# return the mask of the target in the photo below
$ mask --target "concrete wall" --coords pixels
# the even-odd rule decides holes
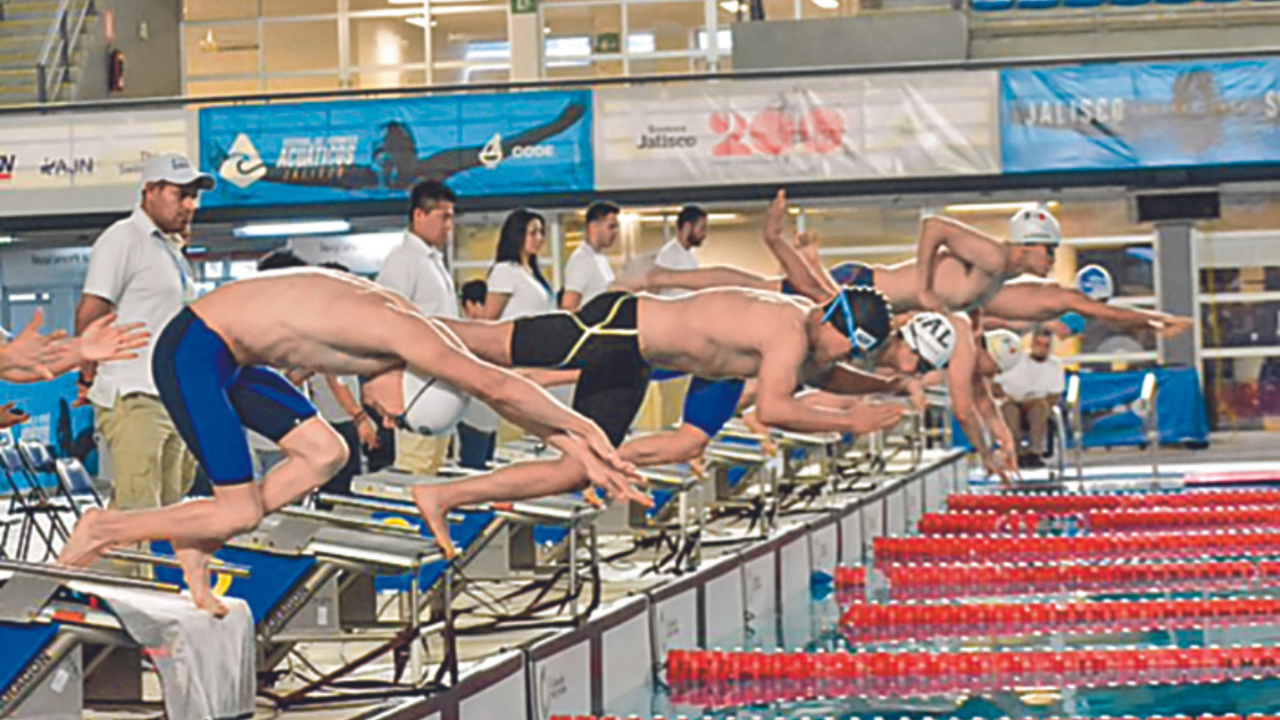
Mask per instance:
[[[112,98],[174,97],[182,95],[181,74],[181,0],[97,0],[99,12],[113,11],[115,18],[116,42],[109,47],[103,37],[105,23],[100,16],[91,36],[82,42],[81,78],[76,95],[78,101]],[[125,90],[120,93],[107,93],[107,74],[108,54],[113,49],[119,49],[125,54]]]
[[[737,70],[754,70],[972,60],[1081,57],[1144,53],[1237,50],[1243,55],[1254,49],[1273,48],[1280,33],[1280,12],[1249,12],[1227,9],[1220,13],[1204,12],[1184,13],[1175,20],[1163,16],[1158,22],[1147,13],[1119,11],[1112,14],[996,13],[969,17],[962,11],[948,11],[875,14],[835,19],[742,23],[734,26],[733,67]]]
[[[968,40],[966,15],[957,12],[939,11],[859,16],[835,19],[740,23],[733,27],[733,67],[737,70],[756,70],[832,66],[847,66],[925,61],[960,61],[966,58]]]

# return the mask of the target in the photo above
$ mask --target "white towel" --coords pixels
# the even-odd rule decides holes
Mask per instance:
[[[98,596],[108,602],[129,635],[145,649],[159,671],[166,713],[168,720],[234,720],[252,717],[256,690],[256,655],[253,619],[247,604],[237,598],[221,598],[230,611],[222,620],[194,607],[188,594],[178,595],[78,581],[68,584],[76,591]]]

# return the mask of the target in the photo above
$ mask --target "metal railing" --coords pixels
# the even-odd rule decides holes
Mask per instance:
[[[1159,390],[1157,376],[1153,371],[1145,374],[1139,396],[1129,407],[1142,420],[1142,437],[1150,460],[1153,478],[1158,475],[1158,454],[1160,442],[1159,420],[1157,406],[1157,399]],[[1083,480],[1083,447],[1084,443],[1083,416],[1080,405],[1081,382],[1078,374],[1073,374],[1068,378],[1062,410],[1065,414],[1065,425],[1069,427],[1072,440],[1072,460],[1076,467],[1076,479]],[[1065,477],[1065,468],[1060,467],[1060,476]]]
[[[61,0],[36,63],[37,99],[40,104],[56,101],[61,88],[71,71],[71,57],[73,50],[83,31],[88,17],[96,13],[95,0]]]

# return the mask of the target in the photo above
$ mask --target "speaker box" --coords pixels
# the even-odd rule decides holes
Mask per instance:
[[[1164,221],[1217,219],[1220,215],[1220,194],[1216,191],[1188,191],[1183,192],[1142,194],[1134,196],[1135,214],[1138,222],[1159,222]]]

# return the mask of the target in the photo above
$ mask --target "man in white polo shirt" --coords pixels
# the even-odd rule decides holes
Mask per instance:
[[[677,216],[676,227],[676,235],[662,247],[655,259],[655,264],[659,267],[667,269],[697,269],[700,264],[695,250],[702,246],[707,237],[708,217],[704,209],[695,205],[686,205]],[[664,295],[668,293],[683,294],[678,291],[665,291]]]
[[[214,187],[214,177],[197,171],[183,154],[169,153],[151,157],[143,164],[140,202],[131,215],[107,228],[93,244],[81,299],[76,310],[75,329],[78,335],[93,321],[115,311],[121,323],[141,322],[153,335],[136,359],[100,365],[84,364],[81,370],[81,384],[89,384],[88,399],[94,404],[97,429],[110,454],[114,505],[120,509],[147,509],[176,503],[184,496],[194,476],[194,462],[161,403],[151,374],[151,355],[157,335],[186,302],[196,299],[193,272],[182,252],[182,235],[193,218],[200,192]]]
[[[1043,459],[1048,450],[1048,423],[1054,406],[1060,403],[1065,386],[1065,374],[1061,361],[1052,355],[1053,333],[1045,328],[1039,328],[1033,335],[1030,352],[1024,355],[1012,367],[995,378],[999,391],[997,395],[1003,398],[1001,409],[1009,428],[1018,442],[1019,465],[1024,468],[1044,467]],[[1022,429],[1024,422],[1028,428],[1024,436]]]
[[[606,291],[616,278],[604,252],[616,244],[620,236],[619,206],[608,202],[595,202],[587,209],[585,226],[584,241],[571,256],[565,268],[564,292],[560,304],[561,309],[571,311],[579,309],[596,296]]]
[[[384,262],[376,280],[380,284],[405,296],[424,314],[455,319],[460,318],[458,301],[452,274],[445,264],[444,254],[453,231],[456,195],[439,180],[426,180],[415,185],[410,194],[409,213],[409,226],[401,243],[393,249]],[[408,472],[430,474],[440,468],[447,445],[447,438],[436,438],[398,430],[395,437],[395,467]]]

